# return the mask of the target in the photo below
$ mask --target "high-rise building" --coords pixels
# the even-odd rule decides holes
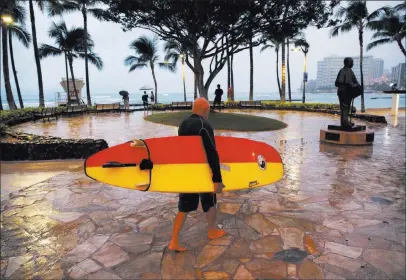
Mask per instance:
[[[334,87],[335,82],[337,75],[341,68],[345,65],[343,64],[345,57],[333,56],[329,57],[325,57],[323,61],[318,61],[317,70],[317,88],[326,87]],[[363,57],[363,69],[364,85],[369,85],[373,84],[374,77],[380,73],[380,77],[383,73],[383,60],[379,59],[376,59],[371,56]],[[359,56],[353,57],[354,65],[352,69],[359,83],[361,83],[360,66],[360,61]]]
[[[373,78],[378,78],[382,76],[384,72],[383,70],[384,68],[384,60],[379,58],[374,58],[374,63]]]
[[[391,82],[393,83],[397,83],[397,88],[400,89],[405,89],[406,87],[406,63],[399,63],[397,66],[393,67],[392,66]]]

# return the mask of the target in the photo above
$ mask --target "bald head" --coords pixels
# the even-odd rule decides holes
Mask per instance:
[[[209,102],[204,98],[200,97],[200,98],[195,99],[192,110],[194,114],[198,115],[206,119],[208,119],[210,108]]]

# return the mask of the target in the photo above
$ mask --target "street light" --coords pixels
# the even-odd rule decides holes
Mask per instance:
[[[6,14],[2,15],[1,14],[0,29],[0,55],[2,52],[2,30],[3,22],[5,25],[13,23],[13,18],[9,15],[4,15]],[[2,102],[1,99],[1,82],[2,62],[2,58],[0,58],[0,102]],[[1,103],[0,105],[0,109],[3,110],[3,107]]]
[[[186,102],[186,92],[185,79],[185,75],[184,68],[185,58],[183,53],[181,53],[180,56],[182,64],[182,77],[183,81],[184,93],[184,102]]]
[[[296,47],[298,48],[291,49],[291,51],[296,52],[302,51],[304,54],[304,59],[303,82],[303,90],[302,103],[305,103],[305,89],[308,77],[308,73],[306,71],[306,59],[308,51],[308,47],[306,46],[305,45],[303,49],[302,45],[300,48]]]

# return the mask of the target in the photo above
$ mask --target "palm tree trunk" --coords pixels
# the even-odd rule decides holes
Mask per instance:
[[[280,99],[283,103],[284,102],[286,101],[285,94],[285,85],[286,75],[285,58],[285,40],[283,40],[282,43],[282,78],[282,85],[280,95]]]
[[[281,88],[279,76],[279,52],[277,48],[276,50],[276,71],[277,81],[279,92],[280,97],[281,95]]]
[[[226,37],[226,44],[227,50],[226,48],[227,62],[228,75],[227,82],[227,90],[229,89],[231,84],[230,77],[230,62],[229,49],[228,40]]]
[[[402,44],[400,39],[396,39],[398,45],[401,50],[406,57],[406,51],[403,45]]]
[[[32,32],[33,43],[34,49],[34,54],[36,63],[38,80],[39,90],[39,104],[40,108],[45,106],[44,98],[43,85],[41,67],[38,51],[37,37],[36,34],[35,17],[33,5],[33,0],[29,0],[30,16],[31,20]]]
[[[151,70],[154,82],[155,88],[155,103],[156,105],[158,103],[157,96],[158,98],[157,93],[157,83],[155,75],[154,68],[153,64],[151,62]]]
[[[73,69],[73,59],[71,55],[68,56],[68,57],[70,69],[73,83],[74,90],[76,98],[76,100],[78,105],[80,104],[79,99],[78,93],[76,87],[74,74]]]
[[[231,100],[233,101],[235,100],[234,95],[234,81],[233,66],[233,54],[232,52],[231,59],[230,67],[231,69],[230,68],[231,74],[231,88],[232,86],[231,95]]]
[[[70,90],[69,85],[69,80],[68,69],[67,56],[65,52],[64,58],[65,62],[66,73],[67,89],[68,94],[67,97],[67,103],[68,105],[71,104],[70,93],[69,95]]]
[[[90,87],[89,80],[88,61],[88,50],[87,41],[86,39],[85,46],[85,70],[86,84],[87,98],[87,102],[88,106],[91,106],[91,102]],[[85,2],[83,2],[82,11],[83,16],[84,20],[84,30],[86,35],[88,34],[87,29],[87,14],[86,9]]]
[[[18,96],[19,100],[20,108],[24,108],[22,97],[20,89],[18,80],[17,73],[15,66],[14,58],[12,40],[12,35],[10,30],[8,35],[9,37],[9,48],[11,61],[13,73],[17,91]]]
[[[360,53],[360,66],[361,84],[362,93],[361,96],[361,111],[362,113],[365,112],[364,93],[364,88],[363,69],[363,24],[364,23],[360,22],[359,31]],[[352,111],[352,108],[351,109]]]
[[[288,82],[288,86],[289,102],[293,101],[291,99],[291,89],[290,76],[290,72],[289,55],[290,52],[289,47],[289,41],[287,38],[287,72]]]
[[[249,96],[249,100],[252,101],[253,99],[253,65],[253,49],[252,38],[250,38],[249,47],[250,66],[250,83]]]
[[[17,109],[13,96],[10,81],[9,71],[8,56],[8,46],[7,37],[8,33],[7,29],[3,28],[4,30],[2,33],[2,37],[3,57],[3,68],[4,78],[6,93],[6,97],[8,102],[9,110],[13,110]]]

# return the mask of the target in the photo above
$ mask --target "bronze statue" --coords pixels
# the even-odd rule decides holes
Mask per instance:
[[[361,88],[356,78],[352,69],[353,65],[353,59],[347,56],[344,60],[344,66],[339,72],[335,81],[335,85],[338,89],[337,93],[339,100],[340,104],[341,118],[341,126],[344,128],[349,128],[353,126],[349,121],[349,110],[352,110],[351,106],[352,100],[361,94]]]

